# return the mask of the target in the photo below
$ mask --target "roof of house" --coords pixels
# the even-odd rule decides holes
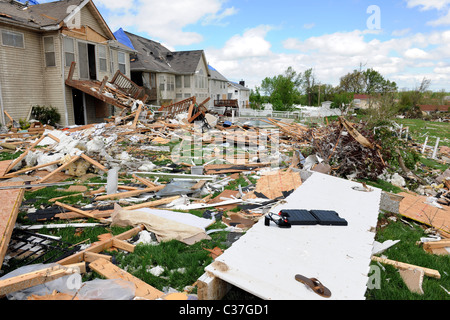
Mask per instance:
[[[216,80],[228,82],[228,80],[219,72],[214,68],[212,66],[208,65],[208,68],[211,75],[211,79],[214,80]]]
[[[235,82],[229,81],[229,84],[240,90],[249,91],[250,91],[250,89],[240,84]]]
[[[64,0],[27,6],[16,3],[12,3],[7,0],[0,0],[0,16],[3,22],[20,24],[24,26],[39,29],[48,26],[57,25],[63,21],[70,13],[68,10],[69,6],[78,6],[83,3],[83,0]]]
[[[421,105],[419,106],[422,112],[423,111],[441,111],[448,112],[450,106],[448,105]]]
[[[354,99],[362,100],[366,100],[371,98],[371,96],[370,95],[360,94],[355,94],[354,97]]]
[[[114,40],[114,36],[93,2],[85,0],[62,0],[37,4],[30,3],[26,5],[16,2],[11,2],[8,0],[0,0],[0,22],[4,22],[10,24],[20,25],[26,27],[41,30],[45,30],[50,27],[54,27],[58,29],[62,26],[62,22],[66,19],[73,13],[75,9],[69,10],[69,8],[79,8],[82,4],[83,6],[90,4],[91,8],[95,11],[99,18],[103,23],[106,33]]]
[[[183,74],[192,74],[196,72],[198,65],[204,54],[204,50],[186,51],[175,51],[173,52],[161,44],[152,40],[145,38],[123,30],[119,29],[115,34],[119,35],[118,40],[124,44],[129,43],[138,52],[135,60],[131,64],[131,70],[138,71],[146,71],[162,73]]]

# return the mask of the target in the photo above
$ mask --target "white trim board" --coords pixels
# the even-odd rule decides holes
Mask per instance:
[[[267,300],[305,300],[326,299],[316,294],[304,285],[294,279],[296,274],[317,278],[333,293],[330,299],[341,300],[365,300],[372,250],[375,238],[374,230],[377,224],[382,190],[375,188],[370,192],[357,191],[351,188],[362,184],[315,172],[304,183],[287,198],[285,203],[272,208],[271,212],[276,213],[283,209],[311,209],[333,210],[348,222],[348,226],[294,226],[290,229],[281,229],[272,222],[269,226],[265,226],[263,218],[209,266],[204,269],[217,277],[258,297]],[[225,264],[228,270],[223,272],[221,266]]]

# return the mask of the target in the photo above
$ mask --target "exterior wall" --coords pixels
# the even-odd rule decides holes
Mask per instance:
[[[194,94],[198,103],[202,102],[210,96],[209,86],[208,67],[206,63],[202,57],[199,62],[198,66],[196,70],[196,74],[193,77],[193,81],[195,82],[190,84],[193,86],[194,90],[193,94]],[[205,79],[204,86],[202,89],[201,84],[200,77],[204,77]]]
[[[3,46],[0,38],[0,71],[1,101],[3,101],[3,109],[0,119],[4,119],[3,110],[7,111],[10,116],[15,120],[26,119],[33,105],[46,105],[47,101],[45,91],[45,86],[43,64],[43,47],[42,38],[40,34],[33,31],[29,31],[24,29],[14,28],[0,24],[0,30],[7,30],[22,33],[24,36],[24,48],[19,48]]]
[[[211,99],[212,101],[217,100],[226,100],[228,96],[228,83],[225,81],[210,79],[210,91]]]

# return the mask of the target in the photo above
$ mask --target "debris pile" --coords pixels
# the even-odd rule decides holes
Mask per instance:
[[[266,126],[253,126],[247,123],[233,123],[209,112],[205,106],[208,99],[198,104],[193,97],[155,110],[136,99],[124,112],[101,123],[60,129],[47,127],[36,130],[9,132],[0,134],[1,153],[15,157],[0,162],[0,196],[4,204],[0,212],[2,237],[0,256],[2,264],[7,267],[18,261],[25,266],[0,278],[0,297],[35,300],[78,299],[195,299],[204,294],[157,289],[114,264],[111,256],[104,253],[108,248],[133,253],[139,243],[157,244],[174,240],[189,246],[210,241],[215,232],[224,232],[234,236],[233,242],[267,215],[271,208],[287,199],[312,173],[316,172],[356,181],[379,179],[389,167],[388,151],[363,124],[353,123],[343,117],[326,125],[310,126],[268,118],[260,121]],[[440,209],[429,213],[435,217],[449,209],[450,175],[448,169],[437,177],[438,188],[433,188],[433,194],[420,199],[412,198],[405,188],[399,208],[400,214],[425,224],[430,224],[423,216],[424,208],[419,212],[413,210],[426,202],[427,208]],[[77,230],[95,227],[128,229],[125,233],[75,244],[66,243],[37,233],[44,228],[61,229],[74,226]],[[83,290],[71,290],[55,281],[85,273],[86,265],[107,280],[83,283]],[[54,196],[36,205],[37,199],[25,199],[25,192],[32,192],[56,186],[68,194]],[[445,214],[430,225],[445,237],[449,237],[448,218]],[[403,173],[389,176],[390,181],[404,189]],[[223,252],[221,248],[205,248],[215,259]],[[117,286],[117,297],[102,288]],[[47,257],[49,247],[58,249],[55,256]],[[154,266],[151,274],[160,274],[165,271]],[[362,191],[371,191],[366,183],[362,183]],[[427,251],[438,247],[426,244]],[[103,92],[109,92],[106,85],[101,85]],[[206,283],[198,283],[198,289],[203,288]],[[23,283],[21,275],[26,275],[27,281]],[[445,155],[446,149],[441,147],[441,153]]]

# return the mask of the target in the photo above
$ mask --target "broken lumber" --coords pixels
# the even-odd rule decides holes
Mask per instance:
[[[101,222],[107,222],[105,219],[97,217],[91,214],[84,211],[56,201],[55,204],[56,205],[61,207],[67,210],[77,213],[86,217],[99,220]]]
[[[163,296],[164,293],[146,283],[127,272],[121,269],[109,261],[104,259],[100,258],[89,264],[90,268],[102,276],[108,279],[120,279],[134,283],[136,291],[135,296],[141,298],[149,300],[155,300]]]
[[[96,201],[118,199],[130,197],[140,195],[144,193],[155,192],[159,191],[165,188],[164,184],[163,186],[159,186],[147,188],[139,190],[136,190],[124,192],[108,195],[100,196],[95,198]]]
[[[157,200],[140,204],[135,205],[122,208],[125,210],[135,210],[145,208],[150,208],[159,206],[164,204],[168,204],[175,200],[179,199],[181,197],[179,196],[175,196],[173,197],[169,197],[159,200]]]
[[[58,261],[59,264],[63,265],[67,265],[84,261],[86,261],[86,253],[100,253],[108,249],[113,247],[114,240],[125,240],[131,238],[146,228],[142,225],[141,225],[134,228],[116,236],[110,239],[98,242],[92,245],[86,249],[82,251]]]
[[[82,158],[93,165],[99,169],[104,172],[108,172],[108,169],[96,161],[84,154],[82,154],[81,157]]]
[[[413,269],[423,270],[426,276],[432,277],[438,279],[442,278],[439,272],[439,271],[432,269],[422,267],[410,264],[400,262],[392,260],[374,256],[372,256],[372,260],[378,262],[389,265],[393,266],[398,269],[404,270]]]
[[[0,193],[1,204],[0,209],[0,269],[1,269],[8,247],[15,224],[24,195],[24,189],[8,189],[6,190],[1,190]],[[0,184],[2,186],[7,186],[13,184],[14,182],[7,183]]]
[[[67,162],[58,168],[41,179],[38,183],[39,184],[40,184],[49,179],[57,173],[65,169],[75,162],[81,157],[77,155],[78,156],[73,156],[70,161]]]
[[[8,294],[38,285],[55,280],[64,276],[69,275],[76,273],[85,273],[86,271],[85,263],[79,263],[70,265],[63,266],[59,265],[28,273],[0,281],[0,298]]]
[[[0,178],[11,178],[23,173],[36,170],[50,166],[59,164],[61,160],[57,160],[52,162],[40,165],[33,167],[23,169],[7,174]]]

